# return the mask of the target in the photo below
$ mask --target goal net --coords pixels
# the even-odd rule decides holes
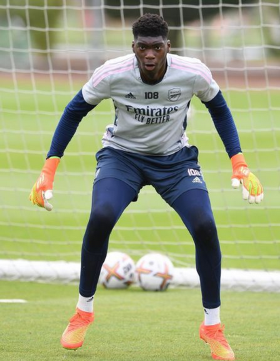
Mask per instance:
[[[199,58],[211,69],[213,76],[220,86],[232,112],[239,132],[242,148],[251,170],[260,178],[265,190],[265,200],[259,205],[250,205],[242,200],[241,191],[231,189],[231,164],[206,109],[197,99],[193,99],[189,115],[187,132],[191,144],[195,144],[200,150],[199,160],[207,183],[217,225],[223,256],[223,287],[279,291],[280,217],[280,106],[279,102],[280,80],[280,45],[279,0],[246,1],[238,0],[156,0],[152,1],[140,0],[0,0],[0,178],[0,279],[56,280],[71,281],[79,279],[80,248],[90,209],[92,184],[95,171],[95,154],[101,147],[101,138],[106,126],[114,120],[114,108],[111,101],[104,101],[83,120],[67,149],[57,171],[54,188],[53,211],[49,212],[34,206],[28,200],[29,193],[42,168],[55,128],[66,105],[90,77],[94,69],[108,59],[131,53],[131,25],[136,18],[147,12],[162,14],[169,24],[172,51],[180,55]],[[178,270],[175,284],[196,285],[198,281],[195,270],[194,244],[178,216],[151,187],[144,187],[137,202],[127,208],[111,234],[109,251],[124,251],[135,260],[150,252],[159,252],[168,255]]]

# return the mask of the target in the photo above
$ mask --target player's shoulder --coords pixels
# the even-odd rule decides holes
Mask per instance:
[[[133,64],[135,56],[135,54],[133,53],[126,55],[110,59],[106,61],[105,62],[103,65],[104,67],[109,66],[118,66],[124,64]]]
[[[168,54],[168,60],[170,67],[187,71],[191,69],[204,69],[209,71],[209,68],[199,59],[195,58],[191,58],[187,56],[182,56],[174,54]]]
[[[181,56],[174,54],[168,54],[168,61],[171,68],[177,69],[182,71],[189,72],[202,71],[210,74],[210,70],[209,69],[200,59],[196,58]]]
[[[129,72],[129,71],[133,70],[134,64],[135,55],[133,54],[123,56],[119,57],[108,60],[101,66],[95,70],[92,77],[92,81],[94,86],[98,85],[103,79],[110,79],[111,76],[122,76],[124,72]]]
[[[197,66],[206,66],[200,59],[191,57],[176,55],[178,54],[173,54],[169,53],[168,56],[168,61],[170,65],[175,64],[181,64]]]

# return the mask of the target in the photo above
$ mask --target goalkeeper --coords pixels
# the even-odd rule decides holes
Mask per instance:
[[[196,266],[200,281],[204,314],[204,319],[199,328],[200,338],[210,345],[212,358],[223,360],[234,360],[234,354],[223,333],[224,328],[220,319],[220,303],[221,253],[217,231],[206,186],[198,161],[198,149],[189,143],[186,135],[187,113],[192,97],[196,95],[207,108],[232,164],[232,184],[235,189],[241,184],[243,191],[243,198],[252,203],[259,203],[263,197],[263,189],[258,179],[249,169],[242,153],[238,135],[232,115],[221,92],[210,71],[203,63],[196,59],[171,54],[167,23],[159,15],[145,14],[132,25],[133,37],[131,54],[113,59],[96,69],[89,80],[66,107],[55,131],[45,164],[40,175],[31,192],[30,199],[33,203],[48,210],[52,209],[50,202],[56,169],[67,146],[76,131],[81,120],[104,99],[112,98],[115,108],[114,124],[108,126],[102,139],[103,146],[96,155],[97,165],[92,194],[92,207],[82,243],[79,294],[76,310],[61,338],[61,345],[67,349],[76,349],[82,346],[88,326],[94,321],[93,302],[100,271],[107,253],[110,234],[119,218],[127,206],[137,199],[140,189],[146,185],[152,185],[161,196],[179,215],[194,240],[196,252]]]

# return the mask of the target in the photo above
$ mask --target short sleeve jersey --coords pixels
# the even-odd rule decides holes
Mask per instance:
[[[107,61],[101,67],[97,68],[90,79],[84,86],[82,91],[85,102],[96,106],[102,99],[112,98],[115,108],[115,119],[114,124],[108,126],[102,140],[103,145],[130,152],[151,155],[168,155],[176,152],[189,143],[186,135],[187,113],[191,99],[195,94],[202,102],[207,102],[213,99],[219,91],[219,87],[212,77],[210,70],[198,59],[179,56],[167,53],[167,69],[163,78],[159,83],[152,85],[144,83],[141,78],[137,60],[134,53]]]

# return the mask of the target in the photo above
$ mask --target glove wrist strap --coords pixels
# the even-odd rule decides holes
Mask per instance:
[[[234,173],[238,168],[243,167],[248,167],[243,154],[241,153],[239,153],[235,155],[231,158],[232,168]]]
[[[48,175],[51,179],[53,181],[56,170],[60,162],[60,158],[52,157],[54,158],[49,158],[46,160],[42,170],[43,173],[48,174]]]

